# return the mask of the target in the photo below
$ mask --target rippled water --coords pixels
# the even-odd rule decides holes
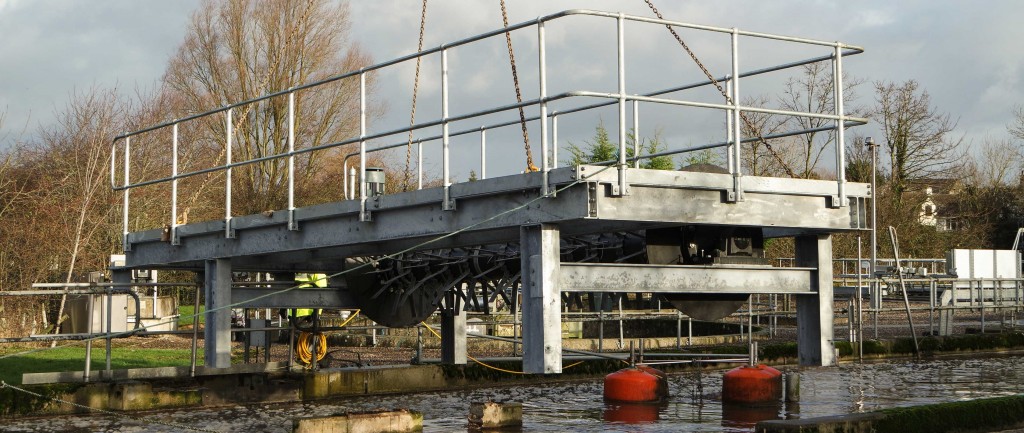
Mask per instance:
[[[719,398],[722,372],[707,372],[698,377],[695,373],[669,375],[671,398],[668,403],[652,406],[620,406],[602,402],[602,379],[574,382],[341,399],[306,404],[271,404],[133,414],[141,419],[180,424],[218,431],[249,432],[290,432],[292,418],[377,409],[405,408],[424,413],[424,432],[465,431],[469,403],[477,401],[520,401],[524,407],[524,432],[578,431],[669,432],[685,431],[706,432],[749,432],[757,420],[792,417],[802,418],[869,411],[884,408],[964,400],[1024,393],[1024,365],[1020,356],[942,359],[842,365],[828,368],[783,368],[782,372],[799,372],[801,379],[801,403],[755,408],[723,407]],[[0,430],[29,432],[61,430],[79,431],[174,432],[186,429],[155,424],[146,424],[116,416],[94,415],[11,421],[0,421]],[[649,421],[640,423],[624,422],[644,419]]]

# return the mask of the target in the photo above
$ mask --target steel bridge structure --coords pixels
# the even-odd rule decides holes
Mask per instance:
[[[129,281],[133,269],[182,269],[200,273],[206,302],[205,366],[230,367],[230,307],[280,307],[368,308],[387,303],[374,320],[406,326],[441,306],[447,362],[465,363],[465,316],[450,295],[466,285],[512,285],[521,289],[524,370],[529,373],[560,373],[562,366],[560,299],[565,292],[638,292],[686,296],[718,302],[724,296],[757,293],[788,293],[798,297],[799,359],[803,365],[833,365],[832,234],[866,229],[866,208],[872,193],[868,184],[845,182],[844,130],[867,120],[846,115],[843,106],[843,58],[864,51],[852,45],[588,10],[568,10],[507,27],[510,32],[536,31],[536,99],[464,113],[450,114],[448,52],[505,34],[503,28],[340,75],[118,136],[113,142],[111,183],[123,196],[125,266],[112,269],[115,283]],[[716,79],[631,94],[626,88],[626,25],[675,28],[723,35],[732,47],[730,72]],[[272,100],[288,102],[287,152],[251,160],[233,161],[229,150],[222,164],[187,172],[179,171],[179,125],[218,121],[224,128],[223,145],[231,150],[235,115],[244,107]],[[617,36],[616,56],[617,88],[547,93],[547,67],[545,29],[581,18],[603,21]],[[440,58],[441,118],[372,133],[367,127],[366,75],[427,55]],[[540,171],[481,178],[474,182],[451,182],[451,138],[479,133],[481,154],[486,153],[486,131],[517,124],[519,119],[472,126],[525,106],[539,114],[526,119],[540,130]],[[743,173],[743,144],[830,130],[837,181],[750,176]],[[829,62],[834,75],[834,113],[798,112],[741,105],[740,85],[746,78],[789,70],[817,62]],[[359,80],[360,129],[357,138],[305,148],[296,140],[295,99],[302,92],[340,80]],[[673,106],[718,112],[725,128],[722,141],[631,158],[626,129],[637,124],[641,105],[647,113]],[[440,186],[374,195],[367,155],[407,145],[400,140],[411,131],[422,131],[439,127],[439,136],[416,139],[421,180],[424,143],[440,142]],[[585,114],[601,107],[617,108],[618,159],[601,164],[558,167],[558,118]],[[357,166],[340,168],[345,175],[345,200],[296,206],[294,186],[296,159],[311,152],[343,146],[356,147]],[[231,174],[242,166],[276,160],[288,170],[287,207],[252,215],[234,215],[232,209]],[[687,257],[687,248],[707,249],[736,240],[734,230],[744,230],[743,241],[795,237],[795,267],[779,268],[754,261],[710,259],[704,252]],[[181,222],[179,182],[212,173],[224,174],[224,219]],[[278,273],[323,272],[332,276],[329,288],[292,290],[232,288],[232,273],[241,271]],[[749,38],[818,49],[822,54],[759,69],[740,69],[739,44]],[[706,150],[725,149],[728,166],[720,172],[639,169],[641,158]],[[137,207],[130,192],[156,184],[170,185],[170,211],[165,226],[129,231]],[[566,246],[613,233],[635,233],[644,241],[635,255],[620,251],[613,260],[571,258]],[[821,128],[793,130],[764,137],[743,137],[743,112],[820,119],[829,125]],[[142,141],[149,145],[170,130],[171,140],[160,143],[172,162],[166,176],[143,179],[131,172],[133,153]],[[688,98],[688,92],[724,83],[730,95],[724,103]],[[709,233],[710,241],[678,234]],[[417,255],[436,259],[417,268]],[[396,268],[414,268],[398,276]]]

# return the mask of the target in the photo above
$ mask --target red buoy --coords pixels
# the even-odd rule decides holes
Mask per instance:
[[[661,398],[665,398],[669,396],[667,375],[662,371],[643,364],[639,364],[634,367],[640,370],[650,374],[658,378],[656,393]]]
[[[727,403],[756,404],[778,401],[782,396],[782,383],[781,372],[773,368],[762,364],[755,366],[741,366],[727,372],[723,375],[722,400]]]
[[[635,367],[631,367],[606,375],[604,386],[604,398],[608,400],[628,402],[649,402],[658,401],[667,396],[667,381],[664,385],[659,383],[662,379],[653,374]]]

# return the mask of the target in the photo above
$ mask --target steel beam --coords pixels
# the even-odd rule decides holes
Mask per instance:
[[[325,260],[317,267],[331,267],[331,258],[396,252],[407,248],[430,249],[516,241],[520,226],[538,223],[559,224],[563,236],[689,224],[759,226],[784,231],[787,236],[856,230],[864,227],[863,197],[869,192],[863,184],[847,184],[847,191],[856,205],[837,210],[828,206],[836,188],[833,181],[744,177],[745,202],[725,203],[724,195],[732,186],[730,175],[630,169],[631,196],[614,197],[610,188],[618,179],[613,170],[595,166],[557,168],[549,173],[552,184],[567,188],[555,197],[535,200],[544,180],[539,172],[453,184],[450,196],[459,203],[456,211],[443,211],[441,203],[445,197],[440,187],[374,197],[366,206],[374,214],[373,223],[359,222],[360,204],[354,200],[322,204],[295,209],[295,219],[304,229],[298,232],[288,231],[288,212],[280,211],[231,218],[236,238],[224,239],[225,222],[221,220],[177,226],[181,247],[161,242],[159,230],[130,233],[128,239],[132,247],[125,264],[131,268],[178,268],[202,270],[204,260],[216,257],[231,259],[236,269],[301,269],[308,258]],[[301,260],[289,259],[297,255],[309,255]]]
[[[241,304],[238,308],[310,308],[349,309],[360,308],[355,303],[349,293],[342,289],[330,288],[326,289],[310,288],[298,288],[287,291],[283,288],[233,288],[230,295],[232,304]]]
[[[815,268],[775,268],[767,266],[741,266],[731,265],[709,266],[649,265],[580,263],[561,263],[557,287],[562,291],[597,292],[703,293],[760,293],[813,294],[812,279],[816,277]]]
[[[562,373],[562,348],[560,305],[560,293],[557,286],[559,269],[559,227],[551,224],[540,224],[521,227],[521,263],[523,271],[522,287],[523,341],[524,346],[523,363],[524,372],[528,374],[543,374]]]
[[[231,295],[231,262],[223,258],[205,261],[204,287],[205,295],[204,364],[206,367],[221,368],[230,367],[231,363],[230,354],[231,350],[230,325],[231,312],[230,308],[224,308],[230,305]]]
[[[798,359],[801,366],[832,366],[836,361],[833,340],[833,322],[834,318],[833,303],[832,247],[831,235],[802,236],[795,238],[795,258],[797,266],[817,268],[811,283],[814,294],[797,296]]]

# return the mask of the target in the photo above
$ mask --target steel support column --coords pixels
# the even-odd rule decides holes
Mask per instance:
[[[445,307],[441,311],[441,358],[442,364],[453,365],[465,365],[467,362],[467,356],[466,313],[455,301],[456,298],[453,292],[449,292],[448,297],[445,303]]]
[[[795,238],[795,259],[797,267],[812,267],[817,269],[811,282],[816,294],[806,295],[797,295],[798,355],[800,365],[809,366],[831,366],[836,362],[833,344],[833,321],[834,317],[833,304],[832,243],[830,234],[801,236]]]
[[[523,341],[524,345],[523,364],[524,372],[530,374],[543,374],[562,373],[560,297],[560,292],[557,286],[559,265],[559,227],[552,224],[539,224],[520,227],[522,278]]]
[[[231,310],[227,307],[231,300],[231,264],[229,260],[223,259],[205,260],[204,288],[205,294],[204,363],[205,367],[226,368],[231,366],[230,353],[231,349],[230,326]]]

